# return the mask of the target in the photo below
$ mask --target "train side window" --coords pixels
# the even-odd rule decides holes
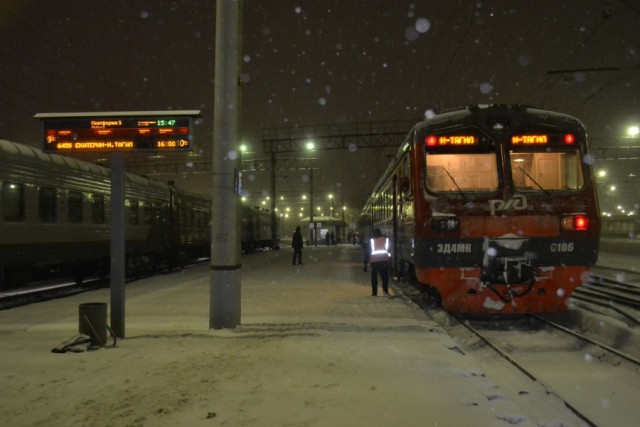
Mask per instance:
[[[129,223],[132,225],[137,225],[139,221],[139,202],[136,200],[130,200],[129,203]]]
[[[143,223],[146,225],[151,225],[152,223],[152,208],[151,203],[148,202],[143,204]]]
[[[94,194],[91,200],[92,222],[95,224],[105,224],[105,199],[104,195],[98,195]]]
[[[411,155],[405,155],[403,159],[400,182],[399,183],[401,192],[406,199],[411,199],[413,194],[412,188],[411,175]],[[411,153],[409,150],[409,154]]]
[[[198,210],[194,210],[194,222],[193,224],[194,228],[200,228],[203,226],[202,215],[202,211]]]
[[[69,191],[67,195],[68,213],[68,219],[70,223],[81,223],[83,218],[82,205],[82,193],[75,191]]]
[[[3,200],[3,215],[5,220],[14,221],[24,220],[25,214],[24,185],[10,182],[4,182],[2,186]]]
[[[47,187],[39,187],[39,198],[38,202],[39,218],[41,222],[56,222],[57,218],[57,192],[55,188]]]
[[[178,223],[181,228],[186,228],[188,227],[187,220],[188,216],[186,207],[182,206],[178,208]]]

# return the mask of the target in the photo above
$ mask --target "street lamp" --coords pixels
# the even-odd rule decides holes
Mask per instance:
[[[637,137],[640,133],[640,127],[633,125],[635,126],[630,126],[627,130],[627,134],[628,136],[633,138]]]
[[[311,240],[313,240],[315,246],[317,246],[317,225],[313,217],[314,212],[313,207],[313,165],[309,165],[309,173],[310,195],[309,199],[310,207],[310,224],[313,224],[313,235]],[[315,145],[313,141],[308,141],[306,144],[306,149],[310,151],[315,151]]]
[[[333,217],[333,208],[334,210],[333,203],[333,194],[329,194],[328,197],[330,200],[330,217]]]

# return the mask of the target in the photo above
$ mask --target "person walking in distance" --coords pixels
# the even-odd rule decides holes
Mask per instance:
[[[303,241],[301,232],[301,228],[298,226],[295,230],[292,240],[292,246],[294,250],[293,255],[293,265],[297,264],[301,265],[303,264],[301,260],[302,255]]]
[[[377,276],[380,275],[382,282],[383,291],[385,296],[389,296],[388,289],[389,276],[388,275],[388,263],[390,256],[388,251],[389,245],[389,239],[383,236],[380,229],[378,228],[373,230],[373,236],[370,241],[369,250],[369,261],[371,268],[371,278],[372,296],[377,296],[378,284]]]

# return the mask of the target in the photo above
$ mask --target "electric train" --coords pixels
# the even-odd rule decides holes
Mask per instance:
[[[567,301],[574,289],[587,280],[591,268],[597,261],[601,223],[586,130],[579,120],[566,114],[517,105],[477,105],[438,114],[414,126],[404,140],[395,157],[373,190],[361,213],[360,226],[363,236],[369,235],[374,227],[390,238],[393,270],[400,276],[417,283],[434,293],[444,309],[454,313],[503,314],[554,312],[567,309]]]

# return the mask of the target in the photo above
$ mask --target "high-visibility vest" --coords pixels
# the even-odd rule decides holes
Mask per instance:
[[[371,247],[371,252],[369,262],[372,263],[384,261],[388,261],[390,257],[388,250],[389,246],[389,239],[385,237],[379,237],[375,238],[372,238],[370,243]]]

